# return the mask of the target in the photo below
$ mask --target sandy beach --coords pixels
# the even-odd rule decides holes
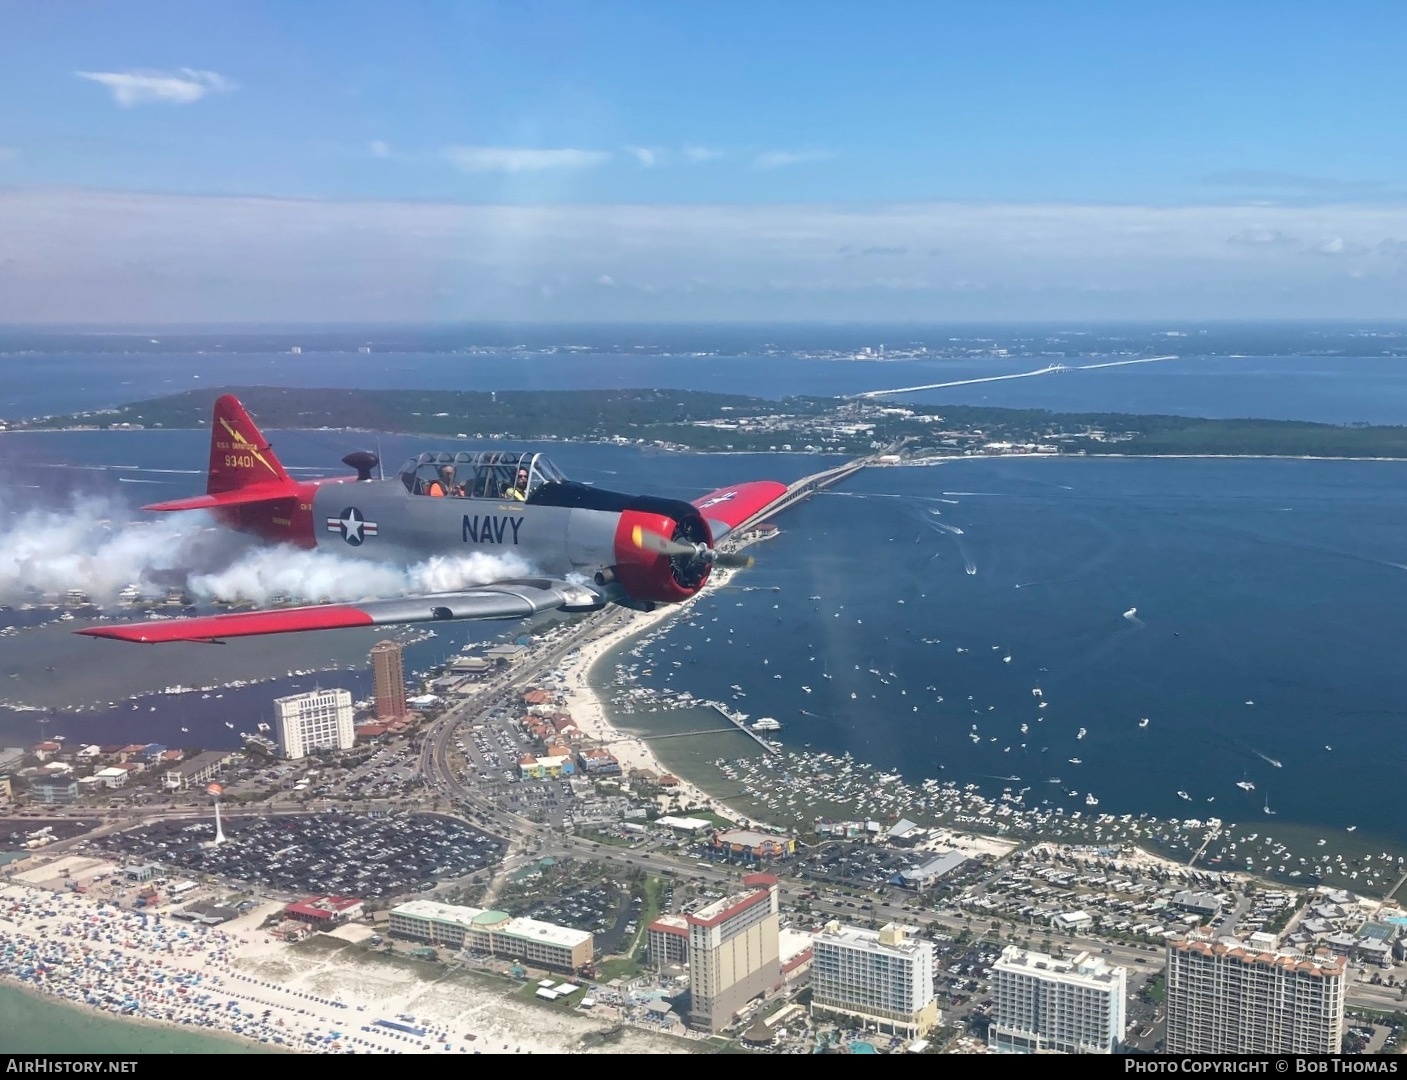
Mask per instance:
[[[614,1009],[606,1016],[525,1002],[490,976],[372,955],[356,947],[355,940],[371,935],[371,928],[354,924],[295,947],[261,933],[257,927],[279,904],[268,904],[218,928],[208,928],[162,915],[130,911],[103,900],[21,884],[0,885],[0,978],[20,987],[135,1021],[188,1027],[312,1053],[688,1053],[687,1044],[628,1027],[606,1042],[600,1037],[614,1027]],[[401,1024],[400,1030],[376,1024],[379,1019]]]
[[[619,762],[624,774],[636,769],[674,775],[658,759],[644,740],[614,727],[610,722],[601,699],[592,684],[592,675],[601,661],[632,639],[659,628],[664,622],[689,611],[691,607],[714,590],[726,585],[736,570],[715,570],[705,588],[684,603],[664,606],[651,613],[632,613],[613,629],[588,641],[561,666],[565,676],[563,693],[564,703],[582,734],[607,749]],[[739,820],[741,815],[716,800],[694,784],[680,777],[673,794],[664,798],[670,807],[703,806],[727,820]]]

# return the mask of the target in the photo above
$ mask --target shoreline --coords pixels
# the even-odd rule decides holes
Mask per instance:
[[[680,782],[669,797],[682,805],[697,804],[730,821],[739,821],[747,816],[710,795],[694,781],[665,765],[640,735],[617,727],[593,681],[594,672],[610,661],[634,638],[662,627],[672,616],[687,611],[702,598],[727,585],[739,570],[721,569],[712,574],[703,589],[683,603],[663,606],[651,613],[633,613],[618,626],[585,642],[570,661],[564,664],[564,697],[567,710],[583,735],[615,756],[625,778],[633,768],[650,771],[660,776],[673,775]]]
[[[212,1048],[208,1053],[295,1053],[294,1049],[253,1042],[233,1033],[209,1028],[192,1029],[191,1026],[144,1016],[122,1016],[86,1003],[70,1000],[48,992],[6,973],[0,973],[0,987],[23,995],[27,998],[48,1008],[68,1009],[84,1017],[132,1028],[190,1035],[219,1044],[227,1049]],[[18,1053],[56,1053],[54,1048],[19,1048]],[[184,1050],[156,1051],[163,1053],[190,1053],[200,1051]]]
[[[1407,462],[1407,452],[1400,456],[1277,454],[1196,452],[1174,454],[1110,453],[1052,453],[1030,452],[955,455],[889,463],[877,467],[890,468],[925,467],[961,461],[1017,459],[1100,460],[1121,458],[1147,460],[1275,460],[1290,461]],[[45,428],[8,428],[0,420],[0,436],[67,433],[138,434],[153,432],[206,432],[204,428],[151,427],[147,428],[105,428],[85,426]],[[637,448],[650,452],[723,456],[797,456],[853,458],[848,453],[763,450],[736,450],[674,446]],[[619,446],[609,440],[525,438],[482,439],[486,442],[552,443],[556,445]],[[395,430],[376,433],[398,437],[455,442],[440,433]],[[365,432],[370,428],[270,428],[292,433]]]

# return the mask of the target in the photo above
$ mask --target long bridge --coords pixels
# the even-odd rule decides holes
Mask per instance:
[[[850,395],[852,400],[874,400],[882,397],[1036,377],[1075,371],[1084,371],[1151,363],[1179,359],[1177,355],[1163,355],[1072,366],[1057,363],[1053,363],[1041,368],[1029,371],[940,382],[898,388],[873,390]]]
[[[901,440],[873,454],[854,459],[841,465],[800,478],[789,485],[783,494],[737,527],[735,534],[740,536],[745,532],[813,494],[842,481],[889,454],[897,453],[907,440]]]

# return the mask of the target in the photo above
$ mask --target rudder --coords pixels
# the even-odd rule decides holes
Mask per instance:
[[[293,483],[257,426],[251,419],[240,401],[234,395],[223,395],[214,403],[207,493],[212,495],[235,491],[252,486],[286,485],[291,487]]]

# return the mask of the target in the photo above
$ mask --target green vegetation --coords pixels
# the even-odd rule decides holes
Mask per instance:
[[[387,391],[253,387],[197,390],[130,404],[108,411],[50,418],[28,426],[46,428],[96,424],[105,427],[123,424],[185,429],[208,427],[214,400],[224,392],[237,395],[262,428],[303,429],[325,428],[412,432],[453,438],[461,434],[478,439],[493,435],[524,439],[665,438],[649,429],[726,416],[730,412],[751,416],[825,412],[832,404],[826,399],[795,399],[786,403],[742,395],[667,390],[528,391],[488,392],[415,390]]]
[[[904,440],[907,455],[951,456],[968,454],[1026,450],[1094,455],[1234,455],[1407,458],[1407,428],[1250,419],[1207,419],[1160,415],[1079,413],[803,397],[777,401],[743,395],[677,390],[512,391],[495,393],[465,391],[313,389],[247,387],[193,391],[109,409],[12,424],[17,429],[130,426],[194,429],[209,427],[212,401],[223,392],[237,393],[262,426],[272,429],[344,429],[407,432],[449,440],[497,438],[523,440],[623,441],[697,450],[768,451],[787,448],[852,454]]]
[[[664,882],[660,877],[649,876],[644,879],[643,890],[631,889],[643,899],[637,919],[637,929],[632,941],[624,951],[626,955],[639,959],[643,957],[648,948],[648,926],[658,918],[664,909]]]
[[[640,974],[642,969],[640,964],[628,956],[617,956],[605,959],[596,965],[596,981],[606,985],[616,978],[630,979]]]

